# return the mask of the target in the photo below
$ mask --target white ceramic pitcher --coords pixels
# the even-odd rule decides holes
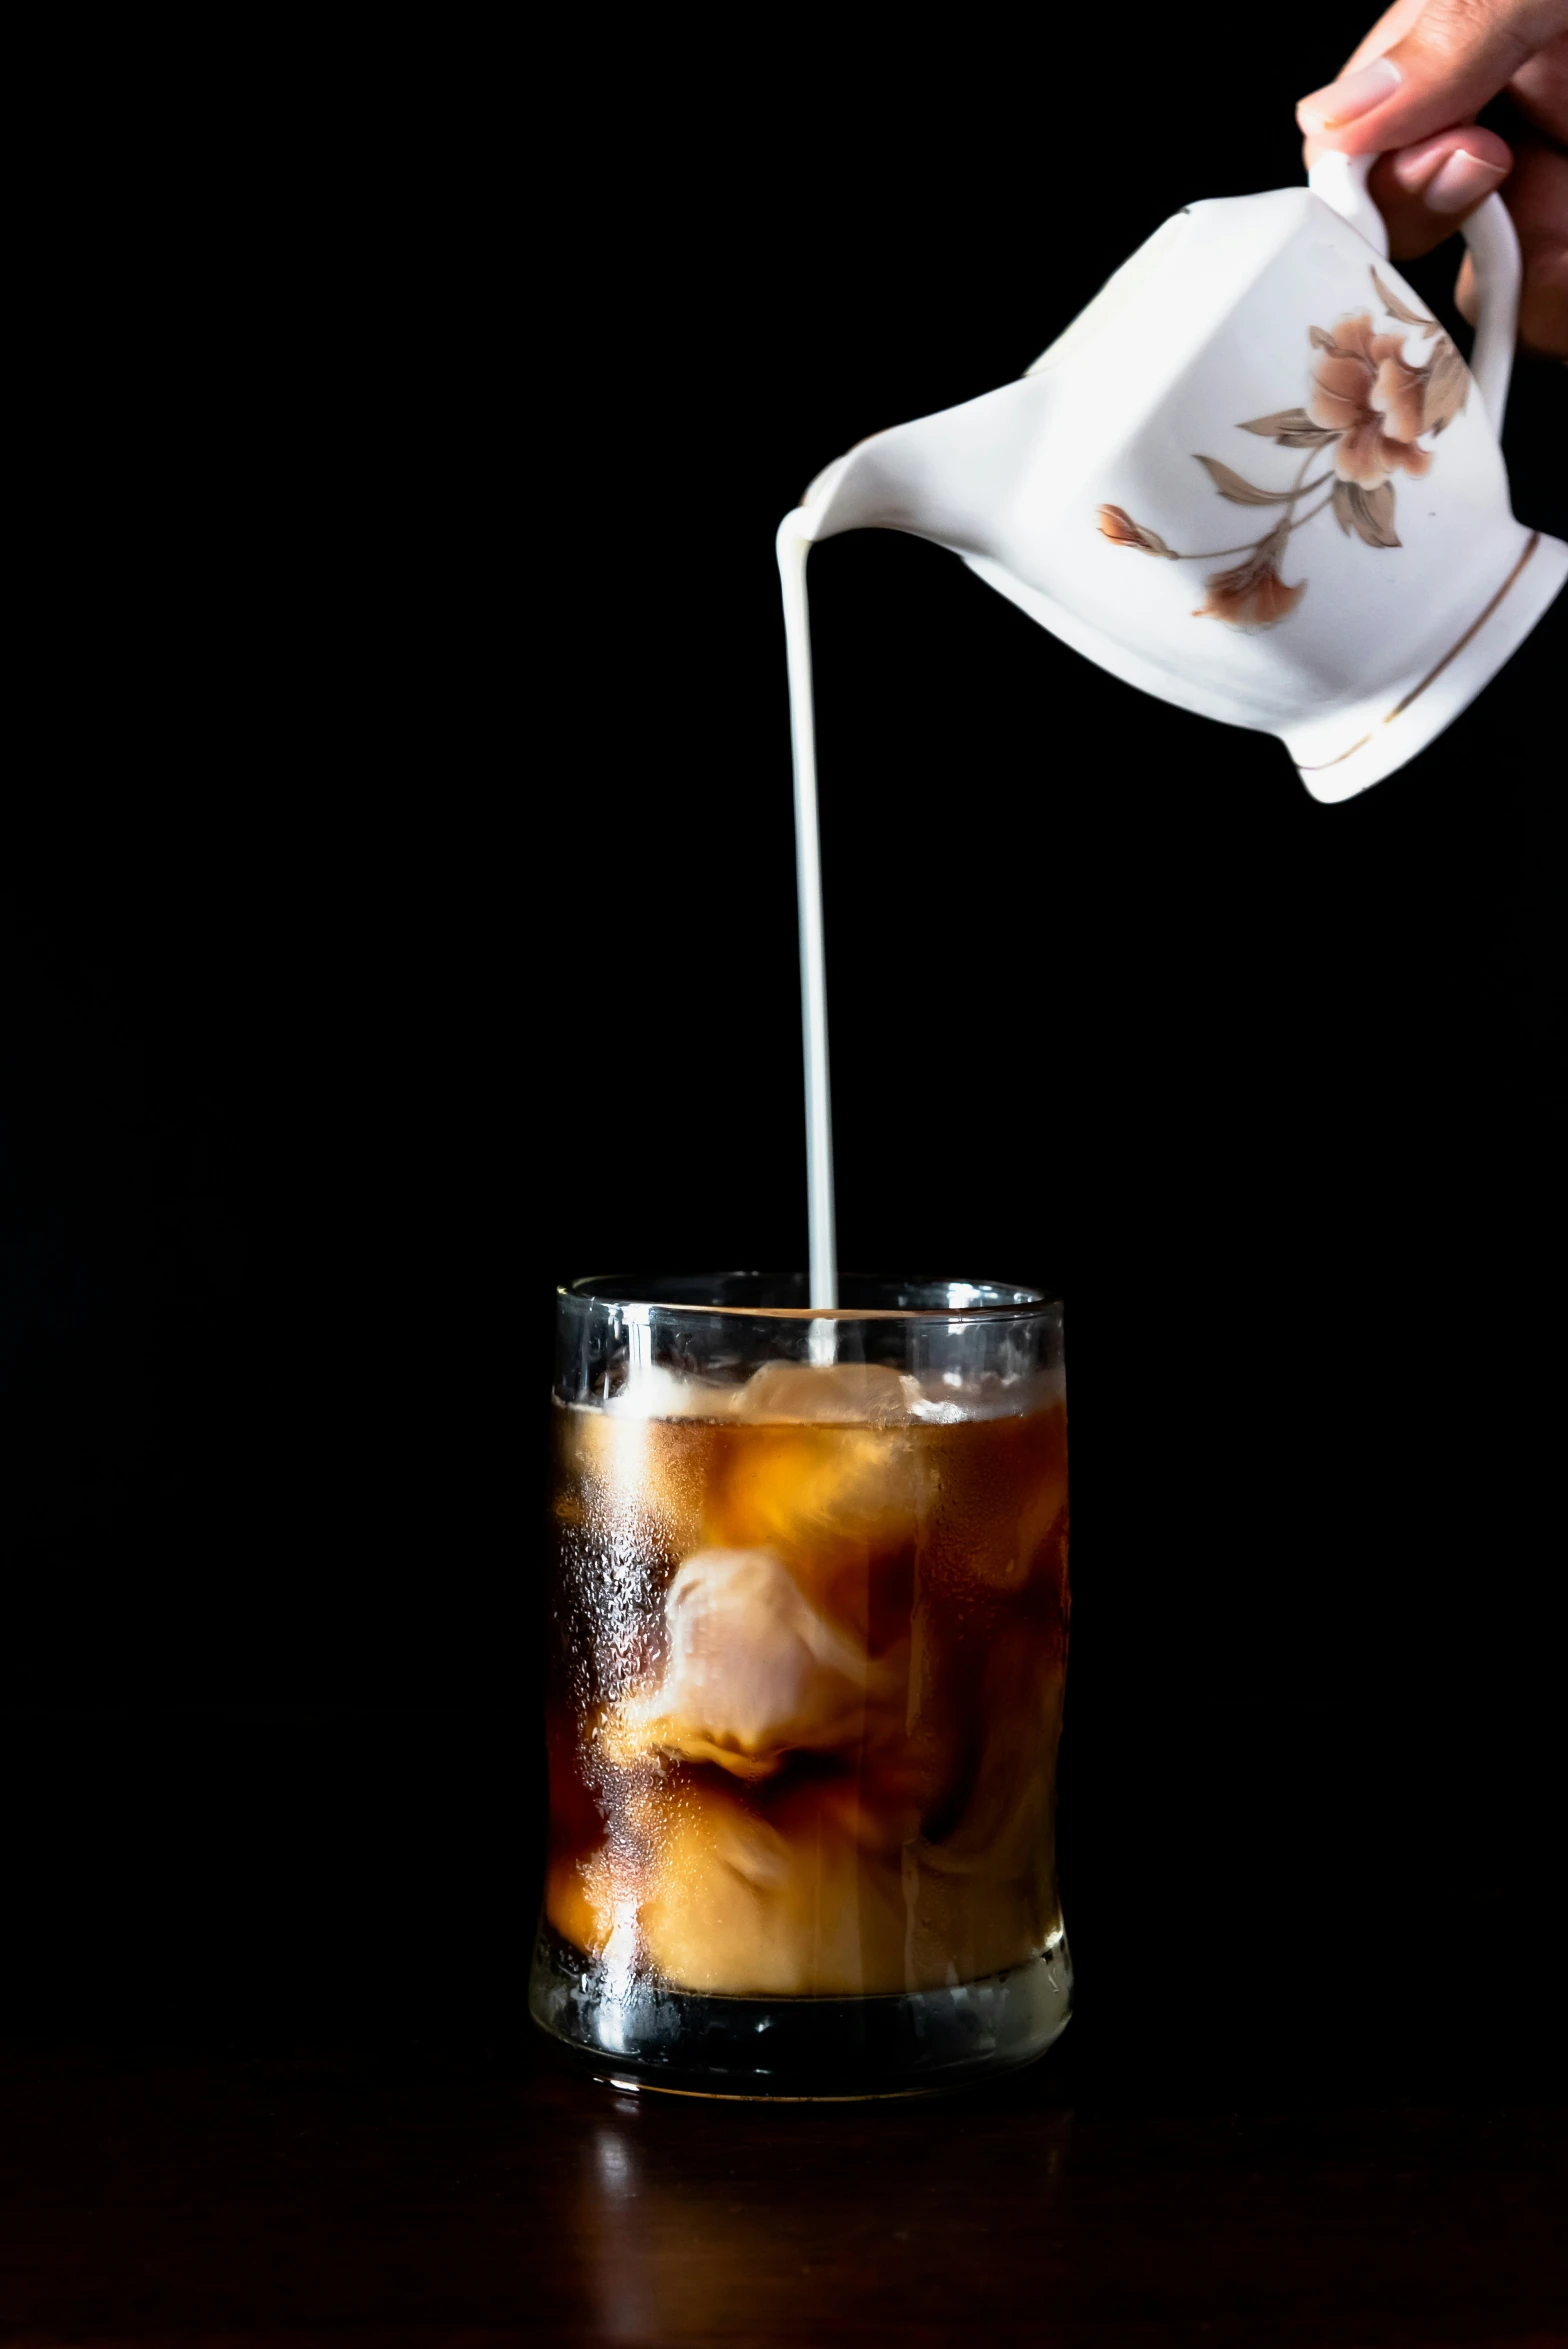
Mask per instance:
[[[1471,701],[1539,620],[1568,574],[1568,547],[1514,521],[1498,438],[1514,348],[1520,269],[1513,223],[1495,194],[1465,224],[1482,302],[1472,372],[1387,259],[1386,231],[1365,187],[1372,160],[1324,154],[1305,187],[1190,205],[1149,238],[1021,380],[956,408],[870,437],[821,474],[806,493],[798,528],[812,541],[858,527],[898,528],[938,542],[1061,639],[1128,682],[1206,716],[1277,734],[1319,800],[1346,799],[1406,763]]]

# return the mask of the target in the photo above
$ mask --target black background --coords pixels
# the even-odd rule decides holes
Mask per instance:
[[[519,2033],[538,1837],[537,1586],[552,1282],[593,1269],[799,1262],[804,1228],[788,736],[772,530],[812,474],[856,438],[1015,377],[1133,246],[1183,201],[1297,180],[1292,98],[1330,75],[1361,27],[1346,11],[1270,54],[1239,9],[1144,52],[1095,23],[728,56],[667,36],[534,78],[499,56],[312,67],[262,132],[180,108],[58,224],[85,363],[33,356],[49,516],[23,637],[34,717],[4,813],[4,1605],[5,2029],[13,2035],[501,2037]],[[1062,1795],[1063,1884],[1080,1976],[1079,2062],[1249,2094],[1561,2079],[1552,1916],[1558,1821],[1562,1020],[1550,845],[1562,635],[1550,622],[1437,747],[1353,804],[1315,806],[1276,744],[1161,707],[1086,665],[924,543],[865,533],[813,557],[842,1258],[851,1265],[1045,1281],[1068,1298],[1077,1606]],[[1520,517],[1564,534],[1561,370],[1520,367],[1506,439]],[[1455,250],[1411,273],[1441,303]]]

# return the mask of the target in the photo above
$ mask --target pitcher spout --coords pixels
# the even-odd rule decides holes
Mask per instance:
[[[957,407],[889,429],[860,443],[816,476],[802,499],[802,528],[811,541],[859,528],[895,529],[923,537],[965,555],[996,555],[1032,468],[1040,459],[1056,388],[1048,378],[1025,378]]]

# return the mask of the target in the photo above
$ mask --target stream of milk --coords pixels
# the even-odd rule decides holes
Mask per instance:
[[[776,544],[782,584],[793,752],[808,1174],[809,1304],[833,1309],[838,1303],[818,802],[806,572],[810,544],[804,512],[796,508],[780,524]],[[811,1350],[813,1359],[833,1360],[833,1323],[813,1324]]]

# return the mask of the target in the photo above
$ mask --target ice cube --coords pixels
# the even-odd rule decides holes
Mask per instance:
[[[606,1723],[601,1742],[609,1759],[620,1762],[655,1751],[695,1762],[716,1763],[741,1778],[759,1781],[776,1773],[789,1753],[848,1751],[862,1740],[869,1707],[884,1705],[895,1695],[896,1671],[869,1662],[864,1648],[811,1604],[780,1558],[766,1549],[701,1551],[681,1564],[665,1600],[666,1660],[660,1685],[622,1704]]]
[[[717,1786],[697,1789],[670,1813],[667,1832],[652,1856],[639,1914],[646,1956],[667,1980],[680,1988],[725,1995],[855,1995],[904,1989],[905,1914],[897,1861],[866,1852],[859,1834],[852,1789],[808,1785],[763,1816]]]
[[[732,1384],[724,1384],[673,1371],[662,1364],[629,1363],[624,1382],[594,1407],[613,1416],[638,1419],[721,1419],[732,1414],[742,1390]]]
[[[931,1370],[906,1381],[912,1417],[921,1424],[957,1424],[999,1418],[1022,1418],[1063,1402],[1064,1386],[1061,1371],[1055,1366],[1007,1376],[989,1370],[973,1377],[957,1369]]]
[[[887,1365],[840,1363],[830,1366],[778,1361],[759,1368],[735,1398],[734,1416],[753,1422],[865,1426],[909,1424],[921,1392],[915,1382]]]
[[[639,1903],[647,1888],[649,1856],[662,1847],[673,1796],[658,1763],[600,1775],[601,1834],[597,1846],[586,1853],[560,1853],[552,1858],[547,1871],[546,1910],[552,1924],[572,1945],[601,1957],[615,1938],[622,1947],[635,1938]]]
[[[713,1458],[704,1507],[705,1542],[712,1547],[770,1550],[784,1560],[814,1605],[864,1638],[875,1637],[879,1589],[913,1550],[928,1475],[912,1426],[828,1417],[763,1419],[734,1429],[723,1452]],[[806,1378],[833,1380],[839,1374],[800,1366]],[[835,1397],[819,1396],[826,1412],[835,1408]],[[847,1409],[841,1388],[836,1407]]]
[[[684,1419],[653,1419],[591,1407],[561,1406],[561,1446],[566,1478],[557,1499],[557,1516],[596,1535],[616,1553],[659,1556],[670,1565],[701,1542],[704,1492],[703,1427]]]

